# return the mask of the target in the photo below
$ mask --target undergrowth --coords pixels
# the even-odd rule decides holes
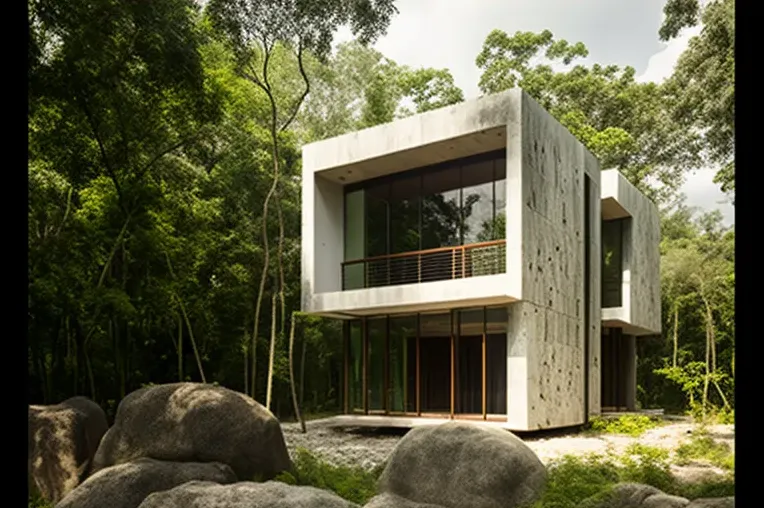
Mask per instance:
[[[596,433],[621,434],[639,438],[645,431],[657,427],[661,424],[660,419],[644,415],[623,415],[617,418],[592,417],[589,423],[589,431]]]
[[[50,503],[41,498],[40,496],[35,493],[30,493],[28,496],[28,508],[53,508],[53,504]]]
[[[734,495],[734,477],[730,475],[696,484],[687,484],[678,481],[671,473],[668,451],[661,448],[635,444],[627,449],[625,454],[619,456],[611,452],[604,455],[591,455],[580,457],[568,455],[554,461],[548,467],[549,474],[546,488],[540,500],[534,504],[534,508],[584,508],[594,499],[602,498],[617,482],[634,482],[650,485],[670,494],[692,499],[703,497],[721,497]]]
[[[676,449],[676,462],[681,465],[686,465],[694,461],[703,461],[727,470],[734,470],[734,455],[729,444],[714,440],[713,437],[702,431],[697,432],[689,440],[683,443]]]
[[[334,466],[316,457],[307,450],[298,447],[293,463],[295,468],[290,472],[281,473],[275,480],[289,484],[310,486],[330,491],[349,501],[363,505],[377,493],[377,480],[382,471],[382,466],[369,471],[359,467]]]

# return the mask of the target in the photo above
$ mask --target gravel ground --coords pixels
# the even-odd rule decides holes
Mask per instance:
[[[382,463],[389,455],[404,433],[399,429],[341,429],[332,427],[322,420],[307,422],[307,434],[301,434],[299,425],[294,423],[281,424],[290,454],[298,447],[306,448],[322,459],[335,465],[358,466],[370,469]],[[646,432],[638,438],[615,435],[591,435],[567,432],[548,432],[520,436],[545,464],[566,454],[581,455],[592,453],[604,453],[611,447],[617,453],[622,453],[630,444],[637,443],[674,450],[692,434],[693,424],[685,422],[671,422]],[[704,464],[694,464],[690,466],[672,466],[676,475],[685,481],[696,481],[707,474],[722,474],[723,470]],[[717,425],[709,427],[709,432],[715,439],[729,443],[734,451],[734,425]]]

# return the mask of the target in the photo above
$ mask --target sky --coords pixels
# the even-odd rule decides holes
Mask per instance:
[[[589,48],[589,57],[580,63],[630,65],[636,69],[638,80],[660,82],[671,74],[678,57],[682,53],[691,37],[700,31],[697,27],[685,30],[678,38],[666,43],[659,41],[658,33],[663,17],[664,0],[398,0],[397,5],[399,12],[393,19],[386,35],[375,44],[376,49],[398,63],[414,67],[448,68],[467,99],[477,97],[480,72],[474,62],[485,38],[492,29],[500,29],[511,35],[518,31],[540,31],[548,28],[557,39],[565,39],[572,43],[581,41]],[[721,209],[727,225],[734,223],[734,208],[713,181],[714,170],[702,169],[689,176],[682,189],[688,204],[706,210]],[[337,42],[350,39],[350,32],[343,30],[338,34]]]

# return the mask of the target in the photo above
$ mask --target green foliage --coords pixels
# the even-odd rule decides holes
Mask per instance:
[[[376,468],[370,471],[357,467],[334,466],[323,461],[304,449],[297,449],[294,461],[294,470],[290,472],[284,472],[275,479],[291,485],[306,485],[330,491],[349,501],[363,505],[376,494],[377,490],[376,486],[378,478],[383,468]]]
[[[660,32],[661,38],[666,39],[676,36],[681,28],[702,23],[701,33],[690,40],[688,49],[680,56],[673,74],[666,85],[678,99],[672,108],[673,116],[687,129],[693,129],[701,133],[703,138],[703,152],[707,159],[718,167],[715,182],[720,184],[723,191],[734,194],[735,160],[734,156],[735,132],[735,0],[713,0],[701,3],[696,0],[668,0],[665,9],[667,17]]]
[[[653,83],[638,83],[635,78],[635,70],[630,67],[574,64],[574,60],[588,56],[588,50],[582,42],[572,44],[564,40],[557,40],[549,30],[538,33],[518,32],[511,36],[500,30],[493,30],[486,38],[475,63],[482,71],[479,87],[486,95],[518,86],[536,100],[597,156],[603,168],[618,168],[633,184],[661,205],[676,194],[687,169],[696,167],[700,163],[696,133],[681,128],[671,118],[669,105],[675,101],[674,95],[664,88]]]
[[[540,500],[534,504],[534,508],[574,508],[596,505],[598,501],[606,499],[611,488],[618,482],[634,482],[650,485],[667,493],[693,499],[704,497],[718,497],[734,495],[734,478],[730,477],[716,478],[699,483],[688,484],[677,481],[670,471],[669,451],[661,448],[635,444],[627,449],[624,454],[619,456],[612,452],[605,455],[594,454],[581,457],[568,455],[553,461],[548,467],[548,482]]]
[[[676,451],[677,463],[681,465],[686,465],[694,461],[703,461],[708,462],[718,467],[730,470],[734,470],[734,455],[731,450],[729,444],[715,440],[713,437],[704,432],[696,432],[690,439],[679,446]]]
[[[591,431],[609,434],[620,434],[638,437],[648,430],[659,426],[661,422],[658,418],[651,417],[646,415],[638,415],[628,414],[615,418],[595,417],[591,418],[589,423]]]
[[[37,493],[31,492],[28,497],[28,508],[53,508],[53,504],[46,501],[41,497]]]

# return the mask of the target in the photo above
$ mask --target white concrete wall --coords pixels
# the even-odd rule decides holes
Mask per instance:
[[[527,95],[522,94],[519,138],[514,151],[516,157],[508,158],[508,181],[519,182],[514,188],[514,199],[508,198],[508,216],[520,216],[521,228],[519,247],[522,262],[521,291],[522,303],[513,305],[510,315],[509,368],[524,369],[527,414],[514,416],[511,412],[521,405],[523,386],[516,372],[508,374],[510,412],[514,429],[521,430],[567,426],[583,423],[586,418],[584,389],[588,378],[590,386],[588,408],[598,410],[598,352],[600,315],[598,306],[599,276],[599,242],[599,165],[576,138]],[[590,327],[585,329],[584,274],[584,229],[584,175],[591,177],[589,225],[590,235]],[[589,357],[585,357],[585,336],[589,333]],[[587,362],[590,376],[585,376]]]
[[[625,222],[623,255],[624,259],[622,308],[603,309],[603,320],[621,321],[630,326],[625,328],[627,332],[637,335],[645,335],[661,333],[660,254],[660,217],[657,207],[635,187],[618,170],[612,169],[602,172],[602,186],[601,197],[603,202],[614,201],[630,219]]]
[[[522,227],[520,215],[508,212],[515,209],[514,198],[519,192],[507,177],[507,270],[505,274],[387,287],[342,291],[342,265],[344,254],[342,187],[346,184],[447,160],[486,152],[506,147],[509,159],[511,151],[517,149],[519,138],[521,92],[517,89],[414,116],[391,123],[303,146],[302,311],[326,315],[359,314],[433,310],[459,306],[492,305],[514,302],[520,297],[521,285],[520,231]]]

